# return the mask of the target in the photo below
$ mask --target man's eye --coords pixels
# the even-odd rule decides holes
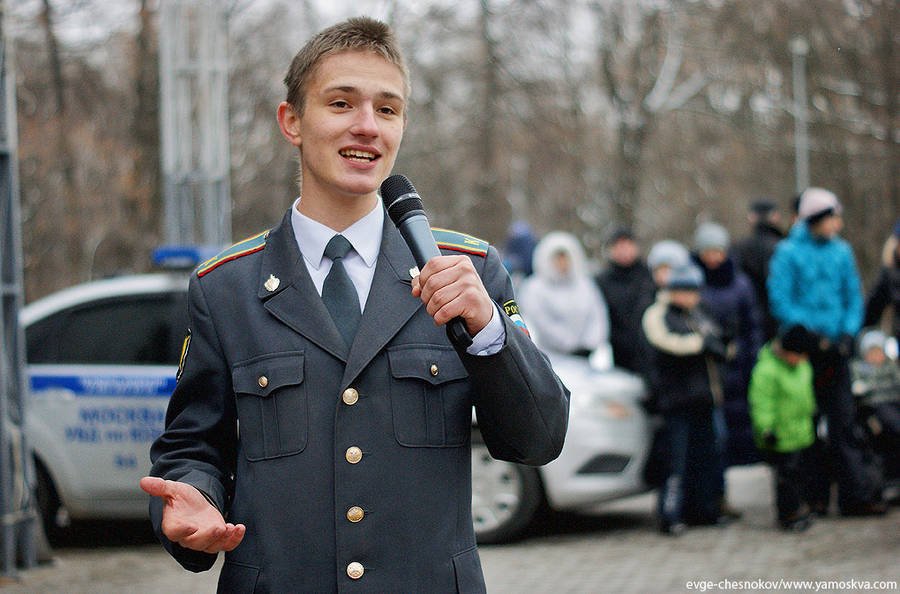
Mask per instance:
[[[349,103],[343,100],[336,100],[331,103],[331,106],[342,109],[345,109],[350,107]]]

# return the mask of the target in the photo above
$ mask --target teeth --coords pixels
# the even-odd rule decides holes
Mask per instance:
[[[373,160],[377,157],[374,153],[352,149],[340,150],[340,154],[345,157],[352,158],[356,158],[369,160]]]

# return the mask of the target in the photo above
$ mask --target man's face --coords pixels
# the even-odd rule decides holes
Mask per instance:
[[[652,270],[652,275],[655,283],[658,288],[663,288],[667,286],[671,271],[671,267],[667,264],[662,264]]]
[[[304,111],[288,124],[296,135],[288,139],[301,149],[302,195],[312,200],[331,199],[354,199],[374,196],[381,182],[391,173],[403,134],[406,104],[402,74],[396,66],[374,53],[363,51],[349,51],[328,56],[319,63],[308,86]]]
[[[639,253],[639,248],[636,242],[627,238],[621,238],[612,243],[609,247],[609,256],[611,261],[623,267],[631,266],[637,260]]]
[[[714,270],[721,266],[727,260],[727,253],[723,250],[716,248],[704,249],[699,254],[700,259],[709,270]]]
[[[825,239],[830,239],[835,237],[840,233],[843,228],[843,218],[839,215],[829,215],[818,221],[812,226],[810,228],[811,233],[816,236]]]
[[[670,302],[673,304],[686,310],[691,310],[698,306],[702,297],[698,290],[690,289],[674,289],[670,291]]]
[[[886,362],[886,355],[883,349],[879,347],[871,347],[864,354],[865,361],[874,366],[878,366],[879,367]]]
[[[784,350],[782,354],[782,358],[790,367],[795,367],[807,359],[807,355],[804,353],[796,352],[792,351]]]
[[[571,258],[567,252],[563,251],[559,251],[554,254],[552,260],[554,268],[560,277],[568,277],[570,273],[572,266]]]

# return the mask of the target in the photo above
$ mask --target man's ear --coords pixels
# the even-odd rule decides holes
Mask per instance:
[[[300,118],[292,106],[286,102],[282,102],[278,105],[277,112],[277,118],[282,135],[293,145],[297,147],[301,146],[302,140],[300,134]]]

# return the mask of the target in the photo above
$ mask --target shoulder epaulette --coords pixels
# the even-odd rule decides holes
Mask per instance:
[[[202,277],[221,265],[225,263],[259,251],[265,248],[267,237],[269,232],[268,230],[243,240],[226,249],[203,263],[197,269],[197,276]]]
[[[456,251],[483,257],[487,255],[489,243],[485,241],[466,234],[451,230],[440,228],[432,227],[431,230],[435,240],[439,249],[444,249]]]

